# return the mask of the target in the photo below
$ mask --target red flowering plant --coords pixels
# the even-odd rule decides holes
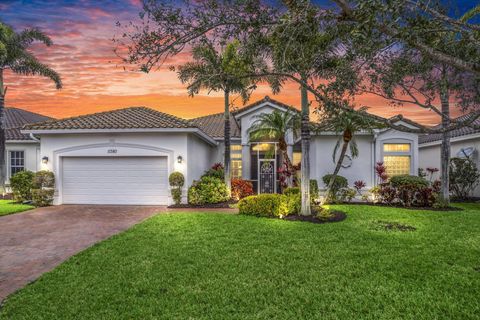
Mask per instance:
[[[364,181],[360,180],[354,182],[354,188],[358,194],[358,195],[362,196],[361,191],[365,186],[366,188],[366,183]]]
[[[375,171],[377,175],[379,184],[383,184],[387,182],[388,178],[389,178],[386,172],[386,167],[385,167],[383,162],[377,162],[375,166]]]
[[[234,200],[237,201],[246,197],[254,194],[253,187],[252,183],[249,181],[241,179],[235,178],[231,180],[231,195]]]

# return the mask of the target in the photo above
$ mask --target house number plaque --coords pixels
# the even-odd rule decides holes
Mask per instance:
[[[116,154],[117,153],[117,149],[108,149],[107,152],[109,154]]]

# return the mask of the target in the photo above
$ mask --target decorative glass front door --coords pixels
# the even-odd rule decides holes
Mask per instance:
[[[259,193],[276,193],[276,165],[275,160],[271,159],[259,159]]]

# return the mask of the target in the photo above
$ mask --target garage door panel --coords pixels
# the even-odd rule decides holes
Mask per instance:
[[[168,204],[168,166],[166,157],[67,157],[63,159],[62,184],[62,193],[63,203],[72,204]]]

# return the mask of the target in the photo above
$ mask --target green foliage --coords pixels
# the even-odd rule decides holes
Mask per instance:
[[[216,178],[222,180],[224,180],[224,168],[222,167],[223,168],[218,168],[216,169],[212,168],[206,171],[203,176],[211,177]]]
[[[473,190],[477,187],[480,181],[480,173],[475,163],[469,159],[457,158],[452,158],[449,170],[450,190],[456,198],[461,199],[467,199],[470,195]]]
[[[43,171],[39,171],[34,174],[33,183],[33,187],[37,189],[48,188],[54,188],[55,186],[55,177],[53,172],[45,170],[41,170]]]
[[[31,192],[33,205],[37,207],[43,207],[52,205],[53,201],[54,193],[55,189],[32,189]]]
[[[311,201],[313,202],[318,198],[319,194],[319,189],[317,180],[313,179],[311,179],[310,182],[310,191]]]
[[[288,187],[290,188],[285,188],[285,190],[283,192],[284,195],[288,196],[298,194],[300,194],[300,188],[298,187]]]
[[[301,211],[301,194],[299,193],[289,193],[291,194],[287,195],[286,196],[288,215],[296,215],[300,213]]]
[[[390,181],[391,185],[396,188],[406,186],[413,186],[418,188],[423,187],[427,187],[429,186],[429,182],[425,179],[423,177],[408,175],[399,175],[391,178]]]
[[[14,200],[19,202],[30,201],[31,199],[31,190],[34,186],[33,181],[35,174],[30,171],[20,171],[13,175],[10,179],[10,186],[12,190]]]
[[[355,189],[346,187],[348,188],[344,188],[340,189],[338,194],[341,202],[351,202],[355,197],[357,193],[357,192]]]
[[[185,180],[184,176],[182,173],[178,172],[172,172],[169,177],[169,183],[171,187],[173,187],[180,188],[184,186]]]
[[[219,203],[227,201],[229,198],[229,193],[225,184],[222,180],[215,177],[209,176],[203,176],[199,181],[195,181],[189,189],[188,192],[188,203],[194,205],[199,205]]]
[[[259,140],[267,138],[273,140],[284,140],[288,132],[291,130],[296,138],[300,124],[300,118],[298,113],[290,112],[281,112],[276,110],[270,113],[260,113],[254,117],[255,120],[248,131],[250,135],[250,140]]]
[[[171,187],[171,192],[172,198],[175,204],[178,205],[181,203],[182,193],[182,187],[184,186],[185,180],[184,176],[182,173],[178,172],[172,172],[169,177],[169,183],[172,188]]]
[[[332,186],[332,190],[331,191],[333,196],[336,197],[340,189],[349,187],[348,186],[348,181],[345,177],[338,175],[337,175],[334,182]],[[330,179],[334,176],[331,174],[327,174],[322,177],[322,180],[325,186],[329,185]]]
[[[240,200],[239,205],[239,213],[245,215],[249,215],[269,217],[277,217],[286,216],[288,213],[288,204],[286,195],[272,194],[261,194],[256,196],[250,196]]]

